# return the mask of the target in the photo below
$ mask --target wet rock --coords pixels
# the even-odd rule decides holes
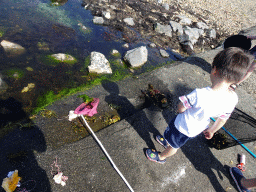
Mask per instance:
[[[96,52],[91,52],[90,59],[91,62],[89,66],[88,67],[89,73],[106,74],[112,74],[112,69],[111,69],[109,61],[108,61],[102,53]]]
[[[127,25],[134,26],[135,24],[133,20],[133,18],[126,18],[123,20]]]
[[[159,23],[157,23],[154,27],[156,32],[163,34],[164,34],[169,37],[172,37],[172,29],[170,25],[163,25]]]
[[[103,17],[94,16],[93,21],[94,24],[98,24],[101,25],[105,22],[104,21]]]
[[[127,43],[126,43],[121,46],[128,49],[129,48],[129,44]]]
[[[183,29],[182,25],[174,21],[170,21],[170,25],[171,25],[173,31],[178,33],[176,34],[178,35],[182,35],[183,33]]]
[[[61,53],[57,53],[59,54],[53,54],[50,56],[57,60],[63,62],[73,62],[77,60],[72,56],[67,54]]]
[[[8,85],[3,81],[2,76],[0,73],[0,94],[4,93],[7,89],[8,87]]]
[[[131,66],[132,67],[139,67],[146,63],[148,58],[148,51],[146,47],[147,46],[143,46],[127,51],[124,57],[124,60],[128,62]]]
[[[156,47],[156,44],[155,43],[151,43],[150,42],[149,47],[154,48]]]
[[[0,43],[7,55],[12,57],[15,56],[21,55],[25,53],[26,51],[27,50],[23,47],[15,43],[13,43],[9,41],[3,40],[4,41],[0,41],[2,42]]]
[[[160,52],[161,56],[166,58],[170,56],[169,55],[165,50],[161,49],[160,48]]]

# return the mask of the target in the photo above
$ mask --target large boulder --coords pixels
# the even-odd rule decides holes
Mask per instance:
[[[139,67],[146,63],[148,58],[148,51],[146,47],[147,46],[143,46],[127,51],[124,57],[124,60],[128,62],[132,67]]]
[[[106,74],[112,74],[112,69],[111,69],[109,61],[108,61],[102,53],[96,52],[91,52],[90,59],[90,65],[88,67],[89,73]]]
[[[9,41],[3,40],[4,41],[0,41],[2,42],[0,43],[4,50],[8,56],[16,56],[24,54],[26,51],[26,49],[20,45],[19,45],[15,43],[13,43]]]

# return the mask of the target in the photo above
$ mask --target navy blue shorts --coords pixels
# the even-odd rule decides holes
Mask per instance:
[[[183,134],[177,130],[174,124],[176,117],[175,115],[175,118],[173,118],[166,129],[164,133],[164,137],[167,142],[172,148],[176,148],[176,149],[181,147],[191,138]]]

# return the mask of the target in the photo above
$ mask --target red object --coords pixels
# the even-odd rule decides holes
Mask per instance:
[[[95,114],[97,114],[97,107],[99,103],[99,99],[97,98],[93,98],[95,99],[91,102],[86,104],[87,103],[83,103],[75,109],[74,113],[77,114],[82,115],[86,115],[91,117],[92,116]]]

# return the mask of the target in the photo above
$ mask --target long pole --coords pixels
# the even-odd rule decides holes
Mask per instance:
[[[83,115],[79,115],[83,120],[86,125],[90,131],[95,140],[96,140],[105,154],[114,168],[123,180],[130,190],[131,192],[135,192],[134,191],[128,182],[119,170],[115,164],[110,156],[107,152],[103,145],[102,144],[93,131],[85,119]]]
[[[228,134],[238,143],[248,152],[255,158],[256,158],[256,155],[252,152],[244,145],[234,136],[228,131],[223,127],[221,128]],[[211,118],[215,123],[215,119],[211,117]]]

